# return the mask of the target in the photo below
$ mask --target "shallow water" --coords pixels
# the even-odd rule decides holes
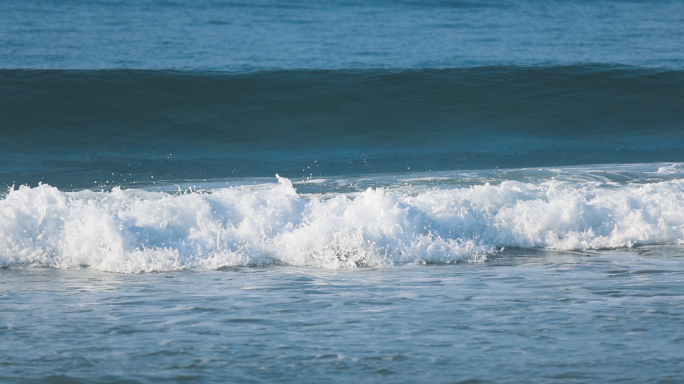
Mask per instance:
[[[0,378],[7,383],[236,381],[243,382],[350,382],[530,382],[606,382],[659,383],[680,381],[684,368],[681,351],[684,346],[684,252],[681,247],[661,246],[599,252],[557,252],[510,250],[483,263],[327,271],[296,267],[230,268],[217,271],[190,271],[136,275],[111,274],[90,269],[62,270],[39,268],[0,270],[0,333],[3,339]]]

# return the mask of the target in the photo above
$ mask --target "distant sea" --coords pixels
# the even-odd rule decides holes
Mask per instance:
[[[322,383],[522,383],[678,383],[684,370],[684,1],[284,1],[4,0],[0,10],[0,383]]]

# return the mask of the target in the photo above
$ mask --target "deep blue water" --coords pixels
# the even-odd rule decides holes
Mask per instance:
[[[556,65],[586,63],[601,63],[656,67],[680,68],[684,65],[682,17],[684,6],[681,1],[483,1],[436,0],[416,1],[237,1],[215,0],[182,1],[128,0],[7,1],[0,4],[3,22],[0,26],[1,68],[111,69],[116,68],[231,70],[388,68],[446,68],[491,65]]]
[[[580,1],[525,1],[248,1],[0,1],[0,259],[0,381],[16,383],[269,382],[594,382],[674,383],[682,378],[684,189],[684,1]]]

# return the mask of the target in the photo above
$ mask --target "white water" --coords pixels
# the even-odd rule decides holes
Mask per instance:
[[[216,269],[221,267],[278,263],[321,268],[392,265],[399,263],[446,263],[462,261],[480,261],[503,247],[529,247],[565,250],[617,248],[648,244],[684,244],[684,178],[641,185],[612,185],[594,182],[574,183],[551,180],[535,183],[513,181],[467,187],[420,190],[371,188],[356,194],[298,195],[289,180],[280,177],[279,183],[256,188],[236,187],[215,189],[209,193],[172,194],[139,190],[62,192],[47,185],[31,188],[24,186],[11,190],[0,202],[0,262],[1,266],[41,265],[58,268],[92,267],[100,270],[129,273],[186,269]]]

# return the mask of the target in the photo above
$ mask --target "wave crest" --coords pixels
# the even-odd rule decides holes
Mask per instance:
[[[556,181],[543,182],[538,185],[513,181],[454,189],[437,189],[411,192],[388,189],[368,189],[354,196],[335,194],[330,197],[298,195],[289,179],[278,177],[279,183],[260,189],[241,187],[217,189],[209,193],[170,194],[159,192],[114,189],[110,192],[62,192],[48,185],[12,189],[0,203],[0,265],[11,266],[32,264],[60,268],[90,267],[106,271],[130,273],[187,269],[214,269],[231,266],[281,264],[327,268],[393,265],[397,263],[448,263],[462,261],[481,261],[501,247],[543,248],[563,250],[629,247],[640,244],[684,243],[684,179],[639,186],[630,185],[610,188],[589,184],[580,187]]]

